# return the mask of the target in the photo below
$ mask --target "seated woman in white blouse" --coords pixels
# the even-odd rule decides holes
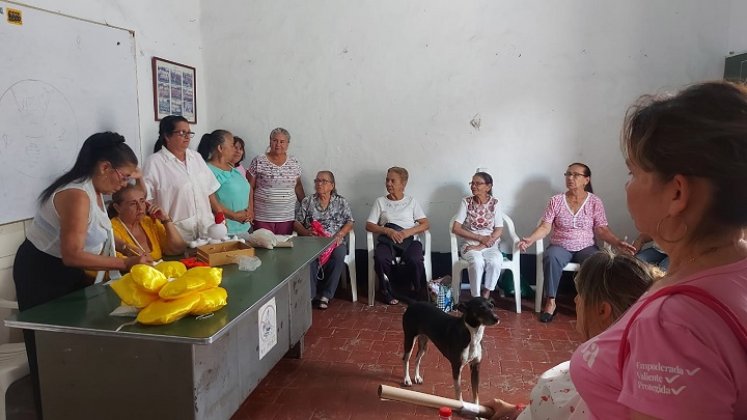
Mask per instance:
[[[468,263],[468,272],[472,297],[482,296],[487,299],[496,286],[500,276],[503,257],[499,247],[500,239],[503,228],[502,214],[499,202],[492,194],[493,180],[491,176],[485,172],[477,172],[472,178],[470,185],[472,195],[461,200],[459,209],[452,227],[452,232],[464,240],[460,250],[462,256]],[[484,285],[481,290],[483,274],[485,278]]]

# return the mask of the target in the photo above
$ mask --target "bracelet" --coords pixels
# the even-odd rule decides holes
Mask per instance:
[[[162,220],[161,223],[165,225],[166,224],[171,223],[174,221],[170,218],[169,218],[165,220]]]

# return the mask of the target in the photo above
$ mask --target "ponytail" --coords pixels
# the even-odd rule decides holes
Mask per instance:
[[[137,166],[138,160],[131,148],[125,142],[124,137],[119,134],[111,132],[96,133],[84,141],[76,160],[72,168],[58,178],[41,193],[39,197],[40,202],[44,202],[49,199],[56,190],[61,187],[75,181],[91,178],[98,162],[107,161],[115,168],[121,167],[130,164]]]
[[[173,132],[178,122],[189,122],[182,116],[170,115],[165,117],[160,121],[159,128],[159,136],[154,146],[154,153],[156,153],[162,149],[166,144],[166,136]]]
[[[219,146],[224,143],[226,139],[226,135],[230,135],[229,131],[220,129],[212,132],[213,133],[204,134],[201,138],[200,142],[197,149],[198,152],[203,158],[206,161],[210,160],[213,153],[217,148]]]

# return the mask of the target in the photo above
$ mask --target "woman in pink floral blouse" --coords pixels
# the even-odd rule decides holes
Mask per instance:
[[[520,241],[518,245],[522,252],[539,239],[550,234],[550,246],[545,250],[543,260],[543,272],[547,282],[546,293],[547,299],[543,310],[540,315],[540,322],[549,322],[553,320],[556,310],[555,298],[564,266],[571,262],[580,263],[600,249],[595,244],[595,236],[624,252],[632,255],[636,251],[632,245],[620,239],[609,229],[603,203],[599,197],[593,194],[590,168],[582,163],[574,163],[569,166],[564,174],[567,189],[565,193],[557,194],[550,199],[539,225],[531,234]]]

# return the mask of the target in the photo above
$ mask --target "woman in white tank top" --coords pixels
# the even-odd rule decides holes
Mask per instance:
[[[138,160],[121,135],[107,132],[92,135],[83,144],[73,168],[61,176],[43,191],[39,198],[40,206],[27,233],[27,238],[19,248],[15,258],[13,272],[19,308],[23,311],[65,295],[93,283],[95,279],[86,273],[113,270],[129,270],[134,264],[151,262],[147,255],[121,259],[114,257],[114,240],[110,221],[107,216],[102,195],[115,193],[132,179],[139,179]],[[41,414],[35,342],[33,331],[23,330],[34,388],[37,412]]]

